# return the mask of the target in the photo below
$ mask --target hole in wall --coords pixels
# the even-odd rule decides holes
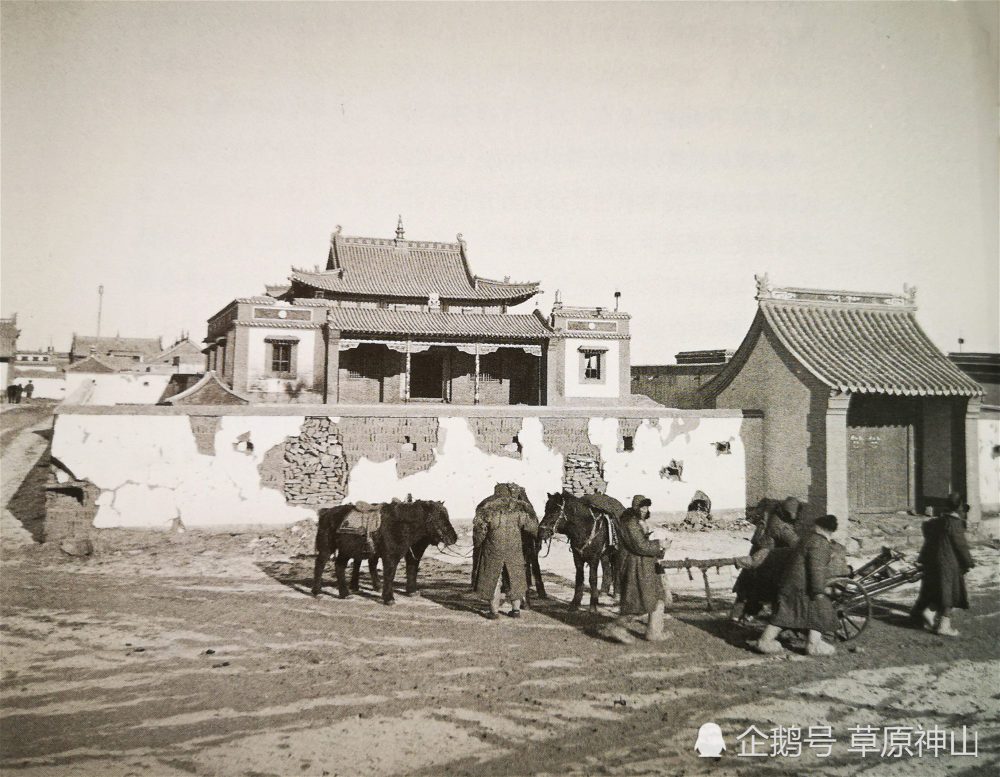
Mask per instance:
[[[660,477],[665,479],[681,481],[683,472],[683,461],[674,459],[666,466],[660,470]]]
[[[732,454],[731,447],[731,441],[719,441],[713,443],[717,454],[722,455]]]
[[[237,438],[233,445],[234,450],[250,455],[254,449],[254,445],[250,437],[250,432],[245,432],[237,437]]]
[[[623,451],[628,452],[634,451],[634,437],[630,435],[625,435],[627,436],[623,436]]]

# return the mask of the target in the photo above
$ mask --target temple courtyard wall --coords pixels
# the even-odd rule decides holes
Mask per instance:
[[[492,492],[495,483],[514,481],[524,486],[540,514],[547,494],[564,488],[577,493],[603,491],[628,504],[636,492],[652,498],[654,515],[667,518],[684,515],[697,490],[709,495],[714,515],[740,514],[762,496],[761,415],[740,410],[676,410],[664,408],[575,408],[405,405],[401,406],[288,405],[276,406],[62,406],[56,412],[51,446],[61,484],[82,486],[78,516],[95,527],[167,528],[180,522],[187,527],[216,528],[249,525],[284,525],[315,517],[317,508],[358,501],[378,502],[407,497],[443,500],[454,522],[471,521],[476,504]]]

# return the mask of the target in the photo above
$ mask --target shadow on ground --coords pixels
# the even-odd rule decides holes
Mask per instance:
[[[468,567],[451,565],[430,558],[421,562],[417,580],[418,595],[448,610],[469,613],[485,619],[488,610],[487,603],[477,598],[471,587]],[[569,609],[569,602],[552,596],[541,600],[533,589],[525,610],[551,618],[593,637],[602,638],[601,629],[612,620],[604,613],[591,614],[586,607],[575,610]],[[302,554],[287,560],[257,562],[256,566],[269,577],[305,596],[311,596],[315,555]],[[381,592],[373,590],[365,561],[360,577],[360,590],[350,595],[356,597],[381,601]],[[320,597],[338,598],[335,573],[331,562],[324,572]],[[405,565],[399,564],[394,584],[394,594],[397,599],[405,597]],[[572,588],[572,582],[546,572],[544,577],[547,584]],[[612,605],[614,601],[606,597],[603,604]],[[506,611],[510,608],[505,604],[502,609]]]

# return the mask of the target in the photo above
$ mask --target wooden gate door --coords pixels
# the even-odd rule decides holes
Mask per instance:
[[[914,482],[913,439],[913,426],[848,426],[848,471],[849,509],[852,514],[891,513],[913,508]]]

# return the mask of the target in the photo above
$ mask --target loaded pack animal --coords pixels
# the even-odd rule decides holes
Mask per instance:
[[[312,590],[314,596],[319,595],[322,585],[322,574],[330,558],[334,558],[340,598],[347,598],[351,591],[358,592],[361,561],[367,557],[373,590],[379,590],[380,580],[377,572],[378,556],[375,552],[374,535],[381,523],[384,504],[359,503],[319,509],[316,542],[316,557]],[[349,590],[346,580],[346,565],[352,558],[354,562]]]
[[[588,498],[580,498],[566,492],[548,494],[543,519],[539,525],[538,542],[545,542],[557,533],[563,534],[569,539],[576,570],[574,595],[570,607],[575,610],[583,600],[584,565],[589,565],[590,611],[596,613],[599,601],[598,576],[602,564],[604,569],[605,585],[609,587],[612,581],[616,581],[618,554],[614,540],[616,515],[625,509],[617,501],[603,495],[593,495]],[[610,589],[606,587],[603,592],[607,594]]]
[[[537,534],[522,529],[521,534],[522,553],[524,560],[527,585],[527,593],[523,602],[524,608],[530,608],[529,597],[533,579],[538,598],[543,599],[547,597],[538,560],[540,545]],[[511,498],[517,500],[537,521],[537,515],[523,487],[516,483],[499,483],[495,485],[494,494],[481,501],[476,509],[476,515],[481,516],[505,499]],[[472,589],[476,587],[481,566],[481,547],[475,546],[473,550]],[[507,590],[509,582],[505,570],[503,591]]]
[[[368,555],[371,571],[377,558],[383,561],[382,598],[384,603],[390,605],[394,602],[393,587],[399,562],[405,558],[406,568],[405,592],[408,596],[417,595],[416,579],[420,561],[427,547],[432,544],[453,545],[457,540],[457,534],[449,519],[448,512],[442,502],[427,500],[395,501],[378,505],[379,524],[370,534],[370,543],[364,534],[355,532],[349,533],[328,527],[323,539],[328,543],[321,549],[322,521],[317,534],[317,555],[312,593],[318,594],[322,583],[321,578],[323,569],[330,556],[335,551],[339,594],[342,599],[350,595],[345,580],[346,563],[349,558],[355,559],[355,576],[360,559]],[[377,577],[373,570],[373,586]],[[328,538],[332,533],[333,541],[329,543]]]

